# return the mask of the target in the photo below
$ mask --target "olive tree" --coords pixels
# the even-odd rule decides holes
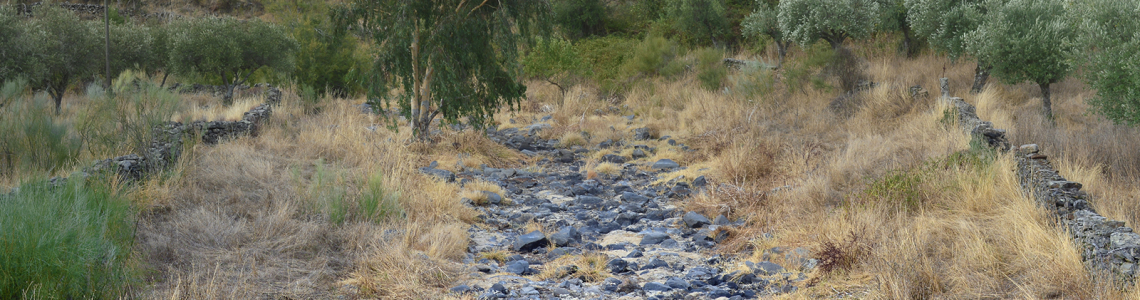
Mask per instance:
[[[1063,2],[1051,0],[1012,0],[1005,3],[998,1],[987,2],[987,14],[977,29],[965,36],[967,49],[975,54],[980,61],[987,61],[992,65],[994,75],[1011,84],[1030,81],[1038,84],[1041,90],[1044,112],[1047,117],[1052,119],[1050,86],[1064,78],[1072,71],[1070,56],[1073,52],[1072,41],[1077,33],[1065,17],[1066,12]]]
[[[1074,8],[1072,18],[1079,21],[1081,33],[1078,44],[1085,46],[1080,49],[1081,57],[1086,58],[1084,76],[1090,87],[1096,89],[1096,96],[1088,100],[1094,110],[1115,122],[1135,126],[1140,124],[1140,52],[1136,51],[1140,48],[1140,3],[1130,0],[1089,0]]]
[[[730,32],[730,26],[723,0],[669,0],[666,5],[666,17],[672,21],[674,29],[683,34],[684,38],[690,41],[708,40],[710,44],[716,47],[723,46],[722,41]],[[695,44],[705,44],[699,42]]]
[[[847,38],[862,39],[868,37],[874,30],[876,22],[879,17],[880,3],[875,0],[783,0],[779,2],[777,18],[780,30],[791,40],[801,45],[809,45],[821,39],[827,41],[833,49],[839,49]]]
[[[153,61],[152,55],[158,54],[153,52],[154,42],[149,30],[143,26],[131,23],[125,23],[123,24],[114,24],[110,26],[110,56],[111,72],[109,76],[116,76],[126,70],[143,70],[147,68],[149,63]]]
[[[8,42],[0,42],[0,84],[16,78],[22,76],[28,60],[25,44],[21,42],[26,31],[20,18],[12,7],[7,5],[0,5],[0,40]]]
[[[742,24],[742,30],[745,35],[752,36],[766,36],[772,39],[776,43],[777,47],[778,60],[776,68],[780,68],[785,58],[788,46],[790,42],[785,34],[780,29],[778,21],[778,12],[776,8],[759,0],[757,6],[753,13],[746,17]]]
[[[560,0],[553,3],[553,14],[554,22],[559,25],[563,33],[572,38],[582,38],[595,35],[603,35],[607,33],[607,10],[605,4],[600,0]]]
[[[429,126],[437,116],[442,116],[444,123],[458,123],[462,117],[477,128],[485,125],[501,105],[517,107],[527,88],[519,81],[519,46],[545,24],[550,8],[546,1],[518,0],[484,1],[446,0],[418,1],[396,0],[356,0],[351,10],[362,19],[359,23],[364,32],[371,34],[377,59],[371,75],[372,81],[369,87],[369,101],[382,109],[397,109],[400,115],[410,120],[414,135],[421,140],[429,140]]]
[[[99,73],[102,60],[95,54],[100,52],[101,40],[93,23],[83,21],[69,11],[54,5],[42,5],[35,10],[35,15],[28,23],[27,34],[21,42],[30,48],[28,59],[31,59],[38,70],[31,72],[30,83],[35,89],[46,90],[54,101],[56,114],[60,113],[63,95],[72,84],[79,80],[89,78]]]
[[[258,20],[241,21],[230,17],[210,17],[173,24],[170,48],[170,64],[177,73],[202,73],[219,75],[226,88],[226,92],[222,99],[226,106],[233,101],[233,91],[236,86],[246,83],[253,72],[263,67],[267,67],[280,72],[289,71],[292,67],[292,53],[297,47],[294,41],[278,26]]]
[[[983,6],[984,0],[904,0],[907,11],[907,20],[916,36],[925,38],[931,47],[937,51],[944,53],[954,60],[966,55],[973,55],[967,51],[966,42],[966,35],[976,30],[982,21],[986,11]],[[979,58],[975,71],[975,77],[970,93],[979,93],[987,81],[992,68],[989,62]]]

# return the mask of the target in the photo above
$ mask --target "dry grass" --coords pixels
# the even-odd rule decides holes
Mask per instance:
[[[578,278],[585,282],[599,282],[611,276],[606,267],[608,257],[603,254],[584,254],[580,255],[566,255],[558,258],[544,265],[540,273],[534,277],[541,280],[553,280],[573,278]]]

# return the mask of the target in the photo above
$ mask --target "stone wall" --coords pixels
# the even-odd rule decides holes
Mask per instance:
[[[973,138],[1001,151],[1013,151],[1017,164],[1017,175],[1023,191],[1033,197],[1039,205],[1052,212],[1058,225],[1067,230],[1080,250],[1085,265],[1093,272],[1106,272],[1119,280],[1130,282],[1134,280],[1137,270],[1137,260],[1140,256],[1140,236],[1121,221],[1111,220],[1098,214],[1089,204],[1089,195],[1080,190],[1083,184],[1067,180],[1059,174],[1036,144],[1029,144],[1018,147],[1011,147],[1005,136],[1005,131],[993,128],[992,123],[980,120],[975,113],[974,107],[958,98],[948,98],[958,110],[959,123]]]

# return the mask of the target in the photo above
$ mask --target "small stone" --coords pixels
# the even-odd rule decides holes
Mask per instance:
[[[642,288],[647,291],[668,291],[672,289],[672,288],[668,286],[661,283],[654,282],[650,282],[645,284]]]
[[[494,192],[486,191],[482,191],[482,194],[486,196],[487,203],[492,204],[499,205],[502,201],[502,197],[498,194]]]
[[[640,149],[636,149],[632,151],[631,156],[634,159],[638,159],[642,158],[647,157],[647,154],[643,151]]]
[[[507,290],[505,286],[504,286],[500,283],[494,283],[489,289],[489,291],[493,292],[493,293],[506,294]]]
[[[471,291],[471,288],[467,285],[460,285],[454,287],[450,289],[450,292],[460,294],[466,293]]]
[[[680,167],[677,163],[669,159],[661,159],[656,162],[652,165],[651,169],[655,171],[662,170],[668,170]]]
[[[697,188],[701,188],[707,185],[707,180],[704,175],[701,175],[694,179],[692,185]]]
[[[571,291],[567,289],[559,287],[555,287],[555,288],[550,289],[551,293],[555,295],[556,296],[563,296],[570,295]]]
[[[683,222],[690,228],[699,228],[712,223],[704,216],[696,212],[690,211],[683,216]]]
[[[576,197],[575,202],[579,205],[589,208],[595,208],[599,207],[603,205],[605,201],[599,197],[580,195]]]
[[[640,204],[645,202],[649,200],[649,198],[632,192],[623,192],[622,195],[622,200],[629,202]]]
[[[1115,232],[1110,235],[1111,248],[1116,249],[1127,247],[1135,247],[1140,246],[1140,235],[1130,232],[1126,233],[1122,232]]]
[[[622,164],[626,162],[626,158],[618,155],[612,154],[606,154],[600,159],[602,160],[600,161],[607,162],[618,164]]]
[[[750,265],[749,266],[753,272],[768,276],[774,275],[786,271],[783,267],[777,264],[767,261],[764,261]]]
[[[647,140],[651,138],[648,128],[639,128],[634,130],[634,139],[637,140]]]
[[[731,221],[730,221],[723,215],[719,215],[714,219],[713,224],[723,226],[727,225],[731,225]]]
[[[649,260],[645,265],[640,268],[640,270],[646,270],[665,267],[669,267],[668,263],[663,260],[655,258]]]
[[[619,286],[623,283],[622,280],[612,277],[608,277],[603,281],[602,286],[603,284],[603,289],[609,292],[615,292],[617,291]]]
[[[674,289],[688,290],[690,288],[690,284],[686,281],[682,279],[674,277],[669,279],[665,282],[665,284]]]
[[[615,274],[622,273],[626,271],[628,266],[628,262],[620,258],[615,258],[607,262],[607,268],[610,272]]]
[[[528,252],[540,247],[544,247],[548,245],[548,241],[544,234],[540,231],[536,230],[527,234],[519,236],[513,246],[513,250],[520,252]]]
[[[564,226],[557,232],[551,235],[550,239],[555,245],[560,247],[565,246],[573,242],[578,238],[579,234],[576,229],[572,226]]]
[[[505,271],[511,273],[521,275],[525,275],[525,274],[529,268],[529,263],[525,260],[516,260],[516,261],[509,262],[505,268]]]
[[[643,256],[643,252],[635,249],[627,254],[626,257],[629,258],[639,258]]]
[[[1020,147],[1021,153],[1028,154],[1035,154],[1039,152],[1039,146],[1036,144],[1025,144],[1027,145],[1023,145]]]
[[[643,246],[646,245],[653,245],[661,243],[665,240],[670,238],[669,235],[663,232],[650,232],[645,234],[639,244]]]

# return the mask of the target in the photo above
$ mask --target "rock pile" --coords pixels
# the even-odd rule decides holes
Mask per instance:
[[[493,140],[531,155],[544,157],[535,165],[525,169],[465,168],[457,173],[438,169],[435,164],[420,170],[447,180],[453,178],[461,184],[478,179],[498,184],[507,193],[502,196],[486,190],[488,198],[511,200],[467,202],[477,208],[484,226],[471,226],[468,264],[473,279],[451,289],[456,293],[473,295],[483,299],[629,298],[634,299],[742,299],[793,291],[816,263],[807,249],[770,249],[768,255],[777,255],[796,265],[783,266],[769,261],[747,265],[745,270],[731,270],[741,264],[734,258],[712,254],[712,248],[730,236],[731,228],[741,225],[723,216],[706,216],[696,212],[682,210],[674,201],[705,188],[705,179],[699,178],[692,185],[682,182],[654,185],[659,173],[685,167],[671,160],[659,160],[647,165],[634,165],[627,157],[618,156],[603,158],[621,166],[620,173],[589,178],[583,175],[585,149],[558,149],[557,142],[538,138],[535,134],[542,126],[531,125],[521,129],[487,130]],[[588,270],[592,265],[566,263],[575,257],[602,257]],[[536,224],[544,230],[527,230],[529,224]],[[634,145],[639,151],[653,151],[647,147]],[[594,278],[594,271],[605,274]]]
[[[1023,191],[1034,196],[1038,204],[1055,214],[1055,220],[1067,229],[1079,248],[1086,266],[1093,270],[1110,272],[1117,279],[1130,282],[1135,279],[1140,261],[1140,234],[1136,233],[1122,221],[1110,220],[1098,214],[1089,204],[1089,195],[1081,190],[1082,183],[1065,180],[1050,163],[1036,144],[1029,144],[1011,148],[1004,135],[1005,131],[993,128],[992,123],[981,121],[974,112],[974,107],[958,98],[949,98],[958,110],[960,125],[977,140],[984,141],[986,145],[999,150],[1013,150],[1017,161],[1017,174]]]

